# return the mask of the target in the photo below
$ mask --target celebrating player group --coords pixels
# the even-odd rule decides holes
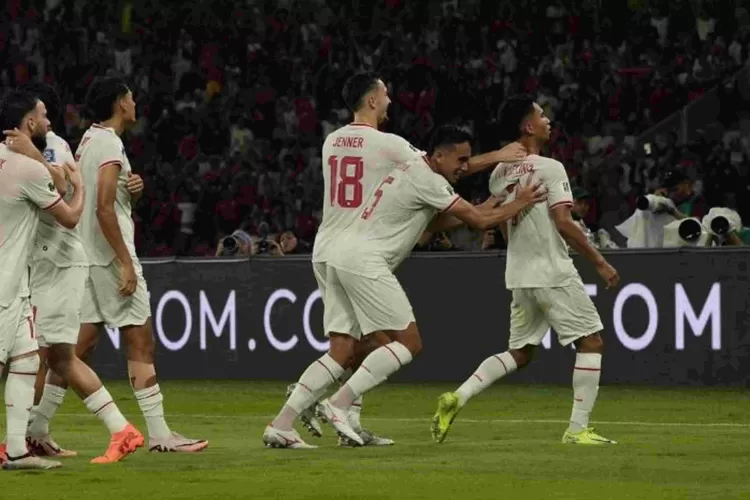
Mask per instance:
[[[433,439],[443,442],[454,419],[467,401],[497,380],[528,364],[550,326],[556,330],[561,345],[575,344],[577,352],[573,376],[574,401],[570,424],[563,434],[563,443],[588,444],[614,444],[591,429],[588,421],[598,393],[602,353],[601,322],[568,253],[568,244],[590,261],[609,287],[618,284],[618,274],[589,242],[571,216],[572,196],[564,165],[538,154],[550,136],[550,121],[530,96],[516,96],[508,99],[500,113],[504,138],[512,143],[498,151],[472,157],[472,135],[454,126],[439,126],[433,133],[426,151],[420,151],[398,136],[377,131],[386,118],[390,101],[385,84],[374,74],[357,74],[348,80],[341,94],[354,115],[354,122],[328,135],[322,149],[325,186],[323,220],[314,245],[313,269],[324,303],[324,332],[330,340],[330,351],[312,363],[293,387],[284,406],[264,431],[263,442],[271,448],[312,448],[292,426],[297,418],[315,436],[321,436],[321,419],[335,427],[341,446],[384,446],[394,442],[361,428],[362,395],[382,383],[421,352],[423,343],[409,300],[393,273],[424,234],[450,230],[465,224],[478,229],[500,228],[508,244],[506,284],[512,293],[509,351],[488,357],[456,392],[441,395],[432,424]],[[454,193],[452,185],[460,178],[483,170],[495,165],[490,182],[491,198],[475,207]],[[334,382],[341,384],[332,396],[321,399]]]
[[[165,420],[161,393],[154,365],[154,347],[148,291],[136,253],[131,208],[143,192],[143,180],[132,172],[120,135],[136,121],[135,101],[127,85],[118,78],[107,78],[94,83],[89,90],[86,105],[93,119],[73,158],[69,145],[51,130],[49,117],[59,116],[60,105],[53,90],[45,86],[35,86],[11,92],[0,106],[0,124],[6,139],[0,147],[0,273],[4,287],[0,288],[0,372],[8,370],[5,397],[7,426],[5,443],[0,448],[0,460],[4,469],[50,469],[62,466],[60,462],[46,458],[72,456],[77,453],[61,448],[50,436],[48,424],[61,404],[69,385],[86,406],[104,424],[112,437],[104,454],[91,460],[97,464],[116,462],[145,444],[145,437],[125,418],[94,371],[85,362],[97,342],[104,324],[119,328],[127,344],[127,360],[130,382],[147,426],[151,452],[199,452],[208,446],[207,441],[187,438],[172,431]]]
[[[504,138],[511,143],[498,151],[472,156],[472,135],[455,126],[438,126],[423,152],[396,135],[380,132],[390,104],[386,85],[375,74],[356,74],[347,81],[341,95],[355,116],[353,122],[328,135],[321,151],[325,189],[322,221],[314,245],[312,266],[324,302],[324,328],[331,350],[311,364],[289,390],[286,403],[262,434],[266,447],[312,448],[293,427],[298,419],[316,438],[322,436],[322,422],[334,426],[341,446],[386,446],[394,443],[361,427],[362,397],[416,357],[422,350],[421,334],[408,298],[393,272],[425,234],[455,229],[465,224],[478,229],[500,228],[509,245],[505,283],[512,293],[509,351],[488,357],[456,392],[441,395],[432,424],[433,439],[443,442],[454,419],[467,401],[497,380],[527,365],[549,327],[554,328],[562,345],[574,344],[577,352],[573,373],[573,412],[562,442],[580,444],[612,444],[588,425],[598,391],[602,356],[601,321],[568,254],[568,244],[592,263],[609,287],[618,284],[618,274],[589,242],[571,216],[571,188],[561,163],[538,155],[550,135],[550,123],[530,96],[510,97],[499,114]],[[131,208],[143,193],[143,180],[132,171],[120,135],[136,122],[136,107],[132,92],[121,79],[107,77],[92,84],[85,103],[93,121],[73,156],[67,143],[52,131],[49,117],[59,116],[60,104],[53,90],[40,84],[9,93],[0,107],[0,121],[5,139],[0,148],[0,373],[8,372],[5,394],[7,429],[0,456],[4,469],[52,469],[62,465],[53,458],[76,455],[51,439],[49,425],[70,386],[112,435],[106,451],[91,463],[115,463],[145,444],[146,439],[125,417],[87,362],[105,324],[119,329],[126,342],[128,373],[134,393],[146,423],[151,452],[198,452],[208,447],[208,441],[183,437],[168,426],[154,364],[154,346],[148,290],[135,249]],[[490,179],[491,197],[476,207],[458,196],[452,187],[460,178],[495,166]],[[326,398],[329,387],[339,383],[334,393]]]

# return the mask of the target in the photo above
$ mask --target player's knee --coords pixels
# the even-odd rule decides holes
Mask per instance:
[[[127,338],[128,340],[128,360],[140,361],[148,363],[153,363],[155,348],[155,340],[151,332],[144,329],[139,328],[128,332]]]
[[[53,372],[66,377],[73,361],[74,353],[72,346],[64,345],[55,345],[48,350],[47,361],[48,365]]]
[[[354,338],[348,335],[338,334],[330,334],[329,355],[341,366],[345,369],[351,367],[355,360],[355,350],[357,342]]]
[[[603,340],[600,333],[599,332],[582,338],[577,341],[576,344],[577,351],[581,353],[596,353],[600,354],[603,353],[604,345]]]
[[[509,352],[516,363],[518,371],[523,368],[529,364],[533,359],[535,350],[533,346],[528,345],[518,349],[513,349],[509,351]]]
[[[397,332],[389,337],[394,341],[401,342],[411,353],[412,357],[416,357],[422,351],[423,347],[421,336],[415,323],[411,323],[407,328],[407,329],[401,332]]]

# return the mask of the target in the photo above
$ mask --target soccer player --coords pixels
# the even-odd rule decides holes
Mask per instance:
[[[608,288],[618,284],[619,274],[590,243],[571,215],[572,199],[568,178],[562,163],[538,154],[550,136],[550,123],[539,105],[529,96],[521,95],[509,98],[501,111],[501,123],[509,139],[518,140],[526,147],[530,155],[520,165],[499,164],[490,178],[490,190],[494,196],[508,195],[508,200],[512,200],[524,178],[532,176],[541,180],[548,191],[548,204],[534,206],[501,228],[508,245],[505,281],[512,293],[509,350],[487,358],[456,392],[441,394],[432,424],[433,437],[438,442],[443,442],[456,415],[468,400],[501,378],[528,364],[550,326],[554,329],[562,346],[574,343],[577,351],[573,374],[573,408],[569,426],[563,436],[563,443],[588,444],[612,444],[616,442],[598,435],[589,425],[589,417],[598,394],[603,346],[600,332],[603,328],[598,314],[569,255],[567,243],[594,265]]]
[[[63,201],[44,162],[42,151],[45,146],[45,136],[49,125],[44,104],[33,95],[24,91],[13,91],[8,94],[0,106],[0,125],[7,139],[0,147],[0,257],[0,376],[8,365],[8,374],[5,390],[6,420],[6,443],[0,451],[0,461],[5,469],[48,469],[60,467],[60,462],[46,460],[29,454],[26,444],[26,430],[34,395],[34,383],[39,365],[38,349],[29,294],[29,258],[37,231],[41,211],[47,212],[61,225],[70,229],[75,227],[82,213],[83,191],[80,175],[74,168],[66,167],[67,174],[75,190],[69,204]]]
[[[165,421],[162,396],[154,365],[154,339],[147,286],[135,249],[132,207],[142,194],[143,182],[131,169],[120,135],[136,122],[136,104],[131,91],[122,79],[111,77],[94,82],[88,91],[86,105],[95,122],[84,134],[75,155],[87,190],[79,230],[88,257],[89,277],[85,285],[78,344],[78,352],[89,352],[97,340],[105,323],[119,329],[127,345],[128,372],[135,397],[146,421],[149,437],[149,450],[156,452],[199,452],[208,446],[208,441],[186,438],[172,431]],[[117,455],[121,446],[118,435],[114,435],[107,454]]]
[[[422,157],[424,153],[399,136],[378,131],[378,126],[387,120],[390,101],[386,85],[376,74],[360,73],[349,78],[342,89],[343,100],[355,116],[353,122],[331,133],[324,142],[322,153],[323,172],[326,197],[323,206],[323,219],[317,234],[313,251],[313,270],[326,310],[328,302],[326,292],[327,261],[339,244],[339,234],[358,217],[363,203],[387,174],[397,165]],[[278,415],[265,430],[263,440],[268,446],[299,448],[309,447],[293,429],[293,422],[298,416],[307,429],[316,436],[321,436],[320,425],[315,418],[314,404],[331,384],[338,380],[344,382],[367,354],[389,340],[377,334],[362,338],[357,322],[347,322],[345,318],[327,317],[324,327],[325,334],[330,340],[330,351],[310,365],[288,395],[288,400]],[[512,161],[526,155],[519,144],[500,151],[474,158],[470,166],[478,170],[501,161]],[[353,427],[367,445],[390,445],[392,440],[377,437],[362,428],[360,422],[362,403],[361,398],[350,407],[349,418]],[[357,444],[342,438],[340,444]]]
[[[32,453],[38,456],[69,457],[77,453],[60,448],[49,435],[49,421],[62,403],[68,382],[82,398],[84,405],[104,423],[115,440],[121,444],[116,453],[109,453],[94,459],[92,463],[107,463],[118,461],[144,444],[144,438],[124,417],[96,374],[75,353],[80,323],[80,312],[85,283],[88,276],[87,257],[80,237],[75,230],[65,228],[49,215],[42,213],[31,259],[30,287],[41,360],[49,365],[49,372],[40,367],[40,373],[45,374],[48,383],[39,388],[38,382],[35,397],[40,404],[33,409],[27,432],[27,444]],[[45,159],[53,168],[60,168],[64,165],[75,165],[75,160],[67,143],[50,129],[46,135]],[[49,102],[48,114],[54,121],[60,108],[55,90],[45,85],[32,85],[25,87],[45,103]],[[76,193],[68,193],[65,199],[72,199]]]
[[[343,233],[327,262],[325,322],[329,325],[332,317],[344,324],[358,326],[357,335],[365,336],[381,331],[392,341],[379,347],[369,354],[349,380],[331,398],[320,402],[325,418],[340,434],[361,445],[358,434],[351,428],[347,415],[352,404],[365,393],[386,380],[393,373],[410,362],[421,351],[422,343],[410,303],[393,272],[407,256],[428,226],[436,231],[455,226],[457,220],[479,229],[492,228],[526,208],[544,199],[545,195],[529,182],[522,186],[515,201],[499,208],[493,198],[476,208],[454,193],[450,183],[454,183],[466,172],[471,154],[471,134],[452,126],[437,128],[432,137],[427,156],[412,160],[393,169],[364,203],[357,217]]]

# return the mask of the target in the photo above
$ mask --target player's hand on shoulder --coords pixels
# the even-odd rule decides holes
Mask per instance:
[[[41,157],[41,153],[33,143],[30,137],[22,133],[16,128],[12,130],[5,130],[4,133],[6,137],[5,144],[11,151],[28,157],[32,159],[37,160]]]
[[[520,142],[513,142],[500,149],[497,153],[497,161],[500,163],[512,163],[520,161],[529,155],[526,149]]]
[[[136,194],[142,192],[144,188],[144,183],[142,178],[137,174],[130,172],[128,174],[128,178],[126,183],[126,187],[129,193]]]
[[[547,200],[547,192],[541,180],[536,180],[530,175],[523,183],[519,183],[516,189],[516,200],[524,202],[528,206],[538,203],[543,202]]]

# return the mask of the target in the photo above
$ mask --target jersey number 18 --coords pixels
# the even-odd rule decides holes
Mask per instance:
[[[364,165],[361,157],[349,156],[345,156],[340,159],[336,156],[330,156],[328,160],[328,164],[330,168],[330,200],[331,206],[337,205],[343,208],[358,208],[362,204],[363,198],[363,187],[361,181],[364,174]]]

